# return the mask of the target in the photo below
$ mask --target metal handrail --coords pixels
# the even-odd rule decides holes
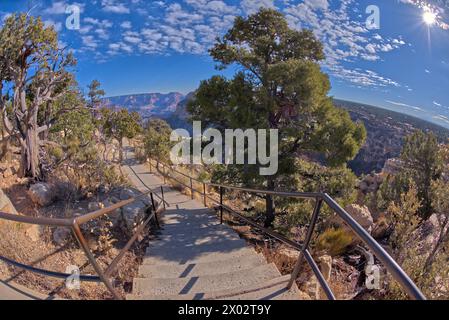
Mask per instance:
[[[161,200],[156,207],[153,195],[158,195],[152,188],[148,191],[130,199],[121,201],[113,205],[72,219],[70,218],[61,219],[38,217],[32,217],[16,215],[0,212],[0,219],[28,224],[44,226],[55,226],[71,228],[74,235],[98,276],[86,275],[79,275],[79,281],[103,282],[115,299],[121,300],[123,299],[113,286],[110,277],[125,254],[128,251],[151,220],[155,220],[156,225],[159,227],[157,215],[165,210],[166,202],[162,192]],[[89,245],[82,233],[80,226],[84,224],[100,217],[109,215],[116,210],[134,202],[147,195],[151,197],[152,212],[138,228],[125,246],[113,260],[105,271],[100,267],[89,247]],[[25,270],[47,276],[66,279],[72,275],[37,268],[0,256],[0,260]]]
[[[300,251],[300,254],[293,270],[288,286],[290,288],[296,280],[300,270],[304,258],[313,271],[328,299],[334,300],[335,296],[326,281],[309,251],[310,241],[315,229],[323,202],[336,213],[376,256],[384,265],[391,274],[394,280],[398,282],[410,298],[418,300],[425,300],[426,298],[417,286],[397,263],[375,239],[347,212],[331,197],[326,193],[289,192],[285,192],[230,186],[213,183],[208,183],[189,176],[156,159],[157,164],[163,166],[163,171],[157,170],[164,177],[164,181],[168,178],[174,180],[190,190],[192,197],[195,192],[203,196],[205,206],[207,206],[207,199],[211,200],[219,205],[220,213],[220,221],[223,222],[223,210],[224,210],[274,238]],[[305,241],[301,244],[293,241],[248,219],[233,209],[223,203],[223,195],[225,189],[235,191],[284,197],[288,197],[304,199],[314,199],[316,203],[311,222],[308,229]],[[203,187],[203,192],[194,189],[191,182],[190,186],[167,174],[165,168],[169,168],[172,171],[196,182],[202,183]],[[207,195],[206,186],[214,187],[219,189],[219,201]],[[151,159],[149,159],[150,169],[150,173],[152,170]]]

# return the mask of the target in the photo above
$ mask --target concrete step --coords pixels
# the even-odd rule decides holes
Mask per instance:
[[[311,300],[310,296],[301,291],[297,287],[295,283],[289,291],[286,287],[291,276],[287,275],[285,276],[279,277],[259,285],[255,285],[241,288],[237,288],[209,293],[195,293],[175,295],[136,295],[132,294],[127,296],[127,300],[243,300],[247,301],[266,300]]]
[[[148,247],[144,259],[148,257],[151,258],[155,258],[158,260],[165,260],[165,262],[184,263],[184,264],[190,261],[195,261],[202,260],[203,262],[217,260],[217,258],[221,260],[226,259],[226,255],[233,256],[241,256],[245,254],[244,252],[251,252],[255,255],[255,252],[247,247],[244,241],[232,241],[230,240],[226,242],[205,244],[194,246],[186,246],[182,245],[178,246],[174,246],[170,243],[156,247]]]
[[[171,218],[167,219],[163,218],[162,223],[164,227],[169,226],[174,226],[181,225],[185,227],[190,226],[198,226],[206,224],[209,225],[215,225],[219,224],[220,220],[215,217],[181,217],[177,218]]]
[[[172,257],[172,258],[180,256],[188,258],[193,257],[207,253],[214,252],[223,252],[221,253],[230,252],[236,250],[241,249],[246,247],[246,241],[242,240],[223,240],[219,239],[214,241],[206,243],[195,245],[191,242],[184,243],[180,242],[176,242],[176,243],[159,241],[154,243],[150,243],[150,244],[146,250],[146,255],[153,256]]]
[[[258,255],[252,248],[246,247],[245,248],[237,249],[231,251],[219,252],[206,252],[193,254],[191,251],[187,257],[185,253],[180,255],[178,252],[176,255],[170,254],[170,252],[164,253],[158,256],[153,254],[147,253],[144,257],[143,264],[153,265],[180,264],[187,264],[208,262],[215,261],[221,261],[231,259],[241,259],[247,256],[254,255]]]
[[[230,249],[238,248],[243,247],[247,245],[246,241],[241,239],[229,239],[217,237],[202,237],[198,236],[189,238],[181,239],[172,238],[168,241],[161,240],[153,242],[148,246],[147,251],[149,254],[158,252],[154,250],[162,249],[173,250],[183,249],[188,250],[192,249],[197,250],[210,250],[205,247],[212,247],[218,250],[229,248]]]
[[[156,236],[156,241],[190,241],[204,239],[210,239],[208,240],[216,239],[220,239],[237,240],[241,238],[234,231],[230,230],[226,230],[205,230],[200,234],[190,231],[186,230],[181,232],[168,233],[164,233]]]
[[[241,259],[236,259],[224,260],[201,263],[196,263],[184,265],[176,265],[172,264],[162,265],[142,265],[139,269],[139,277],[144,278],[178,278],[195,277],[207,275],[215,275],[245,270],[250,269],[267,263],[262,255],[252,255]]]
[[[255,285],[259,285],[280,276],[279,272],[273,264],[268,264],[249,269],[217,275],[208,275],[197,277],[164,279],[154,278],[150,279],[144,278],[134,278],[133,293],[139,295],[171,295],[195,293],[204,293],[218,291]]]

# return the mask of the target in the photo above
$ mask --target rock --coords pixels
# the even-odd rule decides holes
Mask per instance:
[[[40,241],[42,228],[38,225],[30,225],[28,229],[26,229],[25,234],[32,242],[36,242]]]
[[[366,181],[361,181],[359,185],[359,189],[364,193],[366,193],[369,187],[369,186]]]
[[[53,233],[53,240],[57,245],[61,246],[67,243],[69,240],[71,236],[71,231],[67,228],[63,227],[59,227],[55,229]]]
[[[0,211],[11,214],[13,214],[17,215],[18,213],[9,198],[3,191],[4,190],[0,189]]]
[[[377,223],[373,225],[372,232],[371,232],[373,237],[376,239],[381,239],[386,237],[390,231],[390,228],[388,224],[385,219],[379,219]]]
[[[320,269],[325,279],[329,282],[331,277],[332,263],[332,257],[328,255],[323,255],[317,259],[319,264]]]
[[[419,226],[417,230],[414,231],[415,235],[413,238],[418,242],[418,248],[421,253],[427,253],[435,246],[440,234],[442,222],[446,218],[444,214],[439,215],[434,213],[431,217]],[[446,226],[445,233],[447,230]]]
[[[288,247],[283,246],[277,251],[278,259],[287,265],[295,265],[299,257],[299,251]]]
[[[104,204],[100,202],[94,201],[88,203],[88,210],[89,212],[93,212],[101,209],[104,208]]]
[[[41,206],[47,206],[51,204],[54,200],[55,199],[55,195],[50,185],[46,183],[37,183],[33,185],[32,185],[29,190],[28,192],[32,201],[36,204],[40,205]]]
[[[403,164],[402,160],[395,158],[391,158],[393,159],[388,159],[385,163],[384,168],[383,166],[382,173],[385,174],[389,174],[393,175],[397,173],[403,168]]]
[[[120,192],[120,196],[119,194],[120,200],[127,200],[131,198],[134,198],[140,195],[141,194],[138,190],[130,188],[123,188]]]
[[[360,206],[356,204],[352,204],[345,207],[345,209],[362,227],[369,232],[371,232],[373,224],[373,218],[369,210],[366,206]],[[341,221],[340,218],[339,221]]]
[[[119,209],[117,209],[108,214],[108,216],[112,223],[114,224],[118,223],[122,216],[121,214],[121,210]],[[108,198],[103,201],[104,207],[106,208],[110,207],[116,203],[120,201],[119,200],[115,202],[114,203],[113,199]]]
[[[146,216],[146,212],[148,207],[146,204],[141,201],[136,201],[124,207],[123,207],[121,211],[122,211],[122,216],[127,229],[131,232],[134,230],[135,226],[139,224]]]
[[[13,172],[11,169],[12,168],[7,167],[9,168],[6,168],[3,172],[3,176],[4,178],[8,178],[12,176],[13,176],[14,173]]]
[[[321,300],[321,292],[322,290],[318,280],[313,273],[311,277],[303,286],[303,289],[307,295],[316,300]],[[332,265],[332,257],[327,255],[323,255],[325,256],[321,256],[316,260],[322,273],[325,280],[329,283],[331,277]],[[325,298],[325,296],[322,297]]]

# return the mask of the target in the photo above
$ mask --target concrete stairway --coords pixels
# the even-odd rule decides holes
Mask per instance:
[[[291,290],[285,290],[290,276],[282,276],[274,264],[268,264],[264,257],[254,250],[229,227],[220,224],[215,214],[209,209],[204,207],[200,201],[194,200],[164,185],[165,198],[170,205],[164,213],[161,220],[162,228],[157,240],[151,242],[147,250],[137,278],[134,279],[132,294],[126,297],[130,300],[191,300],[206,299],[267,300],[276,299],[289,300],[305,298],[295,285]],[[148,168],[141,164],[128,163],[128,173],[135,186],[144,191],[143,184],[154,189],[164,184],[160,178],[148,172]]]
[[[151,300],[164,299],[188,300],[195,299],[240,299],[249,300],[272,299],[300,299],[296,286],[289,291],[285,289],[289,277],[283,277],[273,264],[268,264],[262,255],[258,254],[251,248],[230,228],[220,224],[210,211],[201,206],[198,202],[179,194],[177,198],[184,198],[183,204],[178,204],[176,209],[167,211],[163,218],[163,229],[158,240],[150,244],[143,262],[139,270],[139,277],[134,279],[133,295],[128,295],[128,299],[147,299]]]

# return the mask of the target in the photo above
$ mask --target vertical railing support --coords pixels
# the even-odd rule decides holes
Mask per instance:
[[[194,197],[193,184],[193,180],[191,176],[190,178],[190,184],[191,198],[193,201]]]
[[[152,205],[153,210],[156,224],[157,228],[160,229],[160,227],[158,219],[156,210],[157,210],[154,199],[153,193],[150,193],[150,194]]]
[[[90,250],[89,246],[82,233],[78,224],[75,219],[72,228],[75,237],[82,248],[88,259],[90,263],[100,278],[116,300],[124,300],[117,292],[114,288],[109,278],[105,275],[103,271],[96,261],[95,257],[93,255]]]
[[[153,211],[156,211],[156,208],[154,198],[153,193],[150,193],[151,200]]]
[[[203,194],[204,206],[207,207],[207,198],[206,189],[206,185],[207,184],[203,183]]]
[[[161,185],[160,187],[161,191],[161,195],[163,203],[164,211],[166,208],[166,206],[165,199],[163,186]]]
[[[323,201],[321,198],[316,198],[316,202],[314,210],[312,216],[310,225],[308,229],[307,234],[297,261],[297,262],[291,275],[291,278],[288,284],[287,288],[290,289],[293,285],[297,278],[303,262],[304,256],[303,252],[304,253],[308,248],[317,222],[322,205]]]
[[[220,224],[223,224],[223,198],[224,188],[220,186]]]

